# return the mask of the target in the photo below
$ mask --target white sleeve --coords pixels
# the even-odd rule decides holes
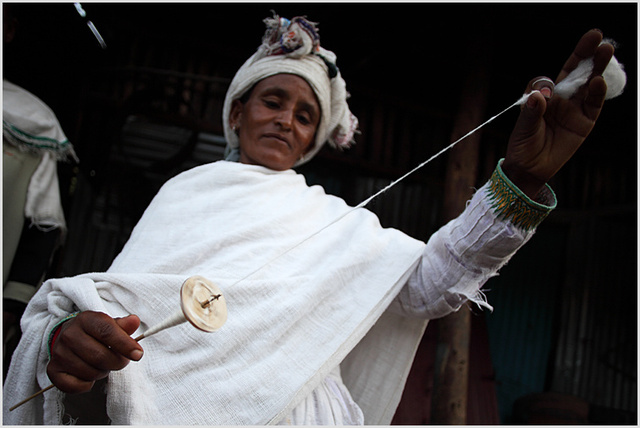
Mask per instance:
[[[513,254],[533,236],[536,228],[555,206],[555,196],[548,185],[537,198],[538,202],[532,201],[511,183],[501,170],[501,160],[489,182],[476,192],[461,215],[438,230],[429,240],[417,268],[392,304],[390,309],[403,314],[429,319],[439,318],[457,310],[468,300],[492,310],[480,288],[491,277],[497,275],[498,270],[509,261]]]

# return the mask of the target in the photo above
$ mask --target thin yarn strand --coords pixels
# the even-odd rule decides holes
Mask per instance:
[[[461,141],[474,133],[478,130],[497,118],[513,107],[523,104],[528,99],[531,94],[525,94],[516,102],[469,132],[440,151],[405,174],[362,202],[354,208],[361,208],[365,206],[374,199],[394,186],[432,161],[444,153],[452,148]]]
[[[356,210],[364,207],[374,199],[390,189],[412,174],[425,166],[460,142],[500,116],[515,106],[524,104],[531,94],[524,94],[524,95],[514,103],[499,113],[495,115],[486,121],[435,154],[428,159],[417,166],[379,191],[374,194],[336,218],[329,223],[305,238],[290,248],[279,254],[235,282],[230,286],[232,287],[244,281],[289,252],[297,248],[315,236],[322,232],[348,215]]]

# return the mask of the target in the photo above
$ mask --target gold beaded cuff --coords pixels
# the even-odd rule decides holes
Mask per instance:
[[[532,200],[513,184],[506,176],[501,168],[502,163],[504,159],[501,159],[498,164],[488,184],[488,198],[491,208],[498,217],[511,222],[516,226],[526,231],[530,231],[536,228],[548,215],[557,205],[556,197],[552,189],[547,184],[536,198],[537,201]]]

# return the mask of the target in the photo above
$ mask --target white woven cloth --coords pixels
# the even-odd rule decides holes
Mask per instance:
[[[72,144],[68,141],[54,113],[46,104],[33,94],[7,80],[3,80],[3,137],[4,141],[24,151],[41,156],[41,160],[29,183],[25,207],[25,217],[29,218],[33,224],[43,230],[59,228],[66,231],[66,225],[60,197],[57,172],[57,160],[77,159]]]
[[[5,385],[4,424],[59,423],[61,394],[54,390],[46,392],[44,407],[41,397],[8,414],[7,391],[15,398],[24,397],[49,384],[46,374],[48,333],[55,323],[74,310],[99,310],[116,317],[134,313],[142,318],[141,332],[164,319],[178,307],[178,289],[189,275],[203,275],[218,284],[225,294],[230,317],[219,332],[203,333],[185,324],[143,339],[144,358],[109,376],[108,412],[114,424],[160,424],[257,425],[278,422],[321,383],[369,332],[350,360],[363,362],[371,375],[342,373],[369,424],[389,424],[426,321],[388,313],[378,321],[417,265],[425,245],[395,230],[381,228],[376,217],[365,209],[356,210],[329,228],[278,259],[273,259],[350,208],[342,200],[328,195],[318,186],[308,187],[303,177],[292,171],[275,172],[262,167],[221,161],[189,170],[165,184],[133,232],[131,239],[106,273],[47,281],[34,297],[22,321],[24,335]],[[235,283],[268,261],[269,265],[241,282]]]

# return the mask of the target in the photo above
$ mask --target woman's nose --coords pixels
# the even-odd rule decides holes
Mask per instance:
[[[276,117],[276,123],[282,127],[286,129],[290,129],[292,125],[294,115],[293,110],[289,109],[281,109]]]

